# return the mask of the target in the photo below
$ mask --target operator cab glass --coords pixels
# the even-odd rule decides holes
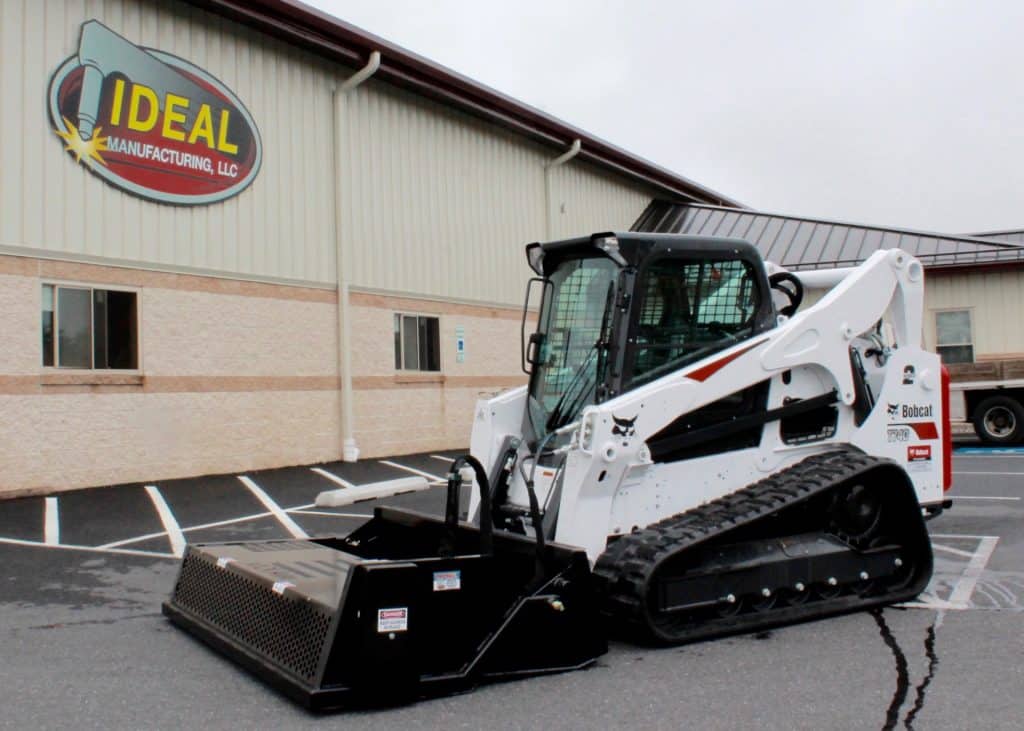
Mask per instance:
[[[538,323],[527,359],[531,363],[527,425],[537,441],[577,419],[585,406],[598,403],[672,373],[774,326],[775,313],[763,264],[755,248],[745,242],[688,236],[631,233],[596,235],[590,238],[531,245],[526,251],[532,268],[544,277],[543,296]]]
[[[750,337],[754,332],[759,295],[755,279],[756,273],[750,263],[739,259],[725,260],[673,258],[661,258],[646,267],[637,285],[639,301],[634,304],[638,309],[632,361],[632,374],[627,386],[632,387],[646,383]]]
[[[530,384],[530,417],[535,434],[539,437],[571,421],[584,405],[594,403],[596,385],[603,380],[607,362],[605,349],[602,344],[607,337],[619,266],[605,255],[567,259],[561,262],[549,278],[550,287],[545,290],[537,331],[544,335],[539,352],[539,361],[534,368]]]

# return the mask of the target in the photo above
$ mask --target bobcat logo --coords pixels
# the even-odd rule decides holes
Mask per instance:
[[[888,416],[892,418],[897,416],[899,409],[899,404],[891,404],[891,403],[887,405],[887,412]]]
[[[613,416],[613,420],[615,424],[612,428],[612,434],[627,437],[634,436],[636,432],[634,425],[638,415],[630,419],[621,418]]]

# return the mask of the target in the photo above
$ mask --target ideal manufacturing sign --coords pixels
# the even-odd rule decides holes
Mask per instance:
[[[77,53],[66,59],[51,77],[48,98],[50,116],[57,135],[65,142],[65,148],[75,159],[110,184],[141,197],[158,202],[185,205],[201,205],[223,201],[243,191],[258,174],[262,157],[261,141],[254,120],[235,94],[213,76],[183,59],[155,49],[136,46],[94,19],[83,24]]]

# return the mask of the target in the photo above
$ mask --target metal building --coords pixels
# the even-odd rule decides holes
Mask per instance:
[[[112,0],[102,3],[68,3],[61,0],[7,0],[0,26],[0,87],[7,141],[0,153],[0,495],[232,471],[460,446],[467,442],[473,403],[480,395],[521,383],[518,349],[525,243],[572,233],[627,228],[655,196],[731,206],[733,201],[385,41],[291,0]]]
[[[392,44],[292,0],[107,0],[103,3],[6,0],[0,30],[0,84],[6,142],[0,149],[0,496],[465,446],[475,399],[522,382],[519,347],[525,242],[624,228],[740,236],[757,244],[769,259],[795,266],[853,263],[877,247],[903,245],[925,260],[930,278],[927,341],[952,361],[1024,353],[1024,323],[1002,319],[1003,306],[1021,299],[1021,250],[997,238],[933,235],[756,213],[707,188]]]
[[[993,231],[969,234],[973,238],[1011,243],[1020,245],[1024,244],[1024,230],[1003,230],[999,231]]]

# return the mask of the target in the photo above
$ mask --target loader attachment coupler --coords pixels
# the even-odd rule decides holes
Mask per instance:
[[[497,531],[490,551],[481,552],[481,532],[472,525],[390,508],[377,508],[372,519],[347,537],[225,543],[188,546],[173,594],[163,611],[173,621],[311,709],[407,702],[421,696],[452,692],[488,680],[582,668],[608,649],[597,619],[599,608],[589,565],[584,551],[550,543],[546,547],[545,574],[538,583],[534,540]]]

